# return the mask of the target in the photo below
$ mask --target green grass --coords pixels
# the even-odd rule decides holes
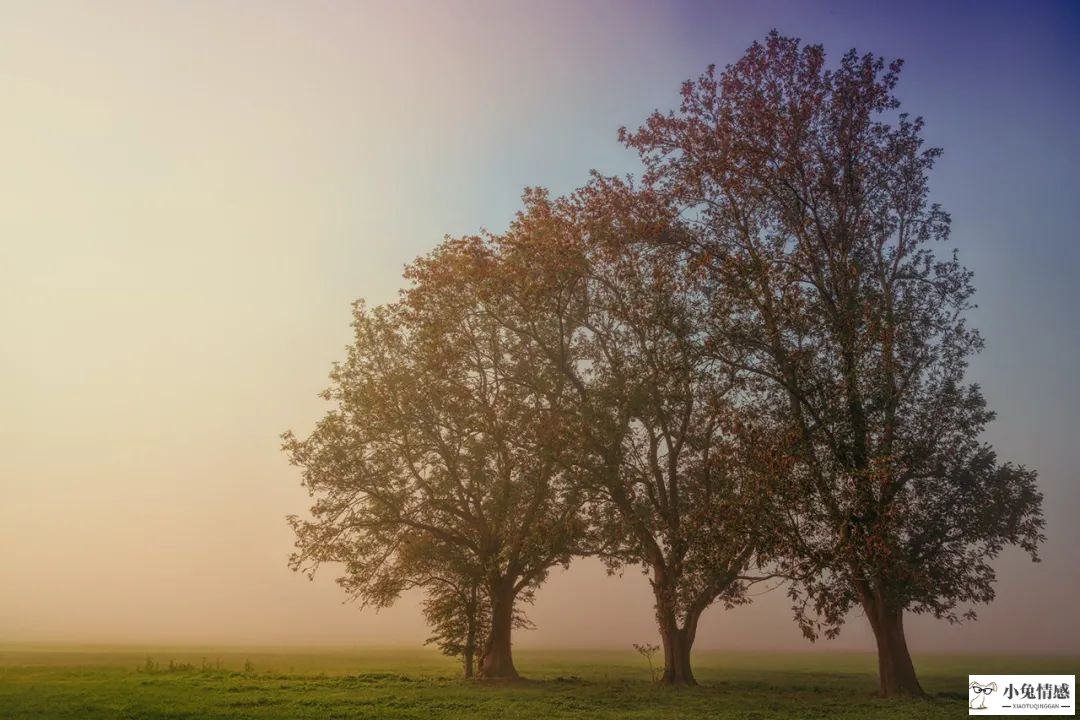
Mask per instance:
[[[455,664],[433,652],[417,650],[261,650],[166,648],[54,648],[0,645],[0,720],[55,718],[94,720],[173,718],[371,718],[433,720],[441,718],[650,718],[740,718],[748,720],[779,718],[954,718],[966,714],[968,673],[1074,673],[1080,658],[925,656],[916,661],[929,701],[892,701],[876,698],[875,658],[865,654],[772,654],[698,653],[695,658],[700,688],[672,691],[651,686],[645,662],[633,652],[517,651],[517,667],[531,681],[510,686],[459,681]],[[170,660],[195,665],[194,671],[148,673],[138,670],[149,656],[166,668]],[[255,671],[241,671],[249,660]],[[215,669],[201,670],[204,661]]]

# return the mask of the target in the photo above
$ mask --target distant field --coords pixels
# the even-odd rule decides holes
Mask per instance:
[[[133,718],[371,718],[433,720],[440,718],[679,718],[736,718],[758,720],[777,718],[954,718],[966,715],[968,673],[1075,673],[1080,658],[924,656],[916,660],[929,701],[887,701],[876,698],[875,658],[864,654],[769,654],[701,653],[695,656],[697,676],[703,687],[687,690],[663,690],[650,685],[646,663],[632,652],[518,651],[517,666],[531,681],[509,686],[493,686],[456,679],[457,665],[433,652],[418,650],[241,650],[234,648],[54,648],[0,645],[0,720],[62,718],[85,720]],[[193,669],[167,671],[169,662],[194,665]],[[148,657],[161,669],[145,672]]]

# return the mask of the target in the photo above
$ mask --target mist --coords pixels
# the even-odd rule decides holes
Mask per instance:
[[[1074,138],[1080,103],[1080,22],[1069,4],[940,12],[929,4],[902,18],[851,3],[846,12],[823,13],[801,3],[717,6],[566,2],[518,7],[496,2],[465,15],[449,4],[213,3],[116,2],[107,6],[28,3],[3,9],[0,27],[0,81],[6,89],[0,182],[0,485],[0,642],[417,646],[427,637],[416,594],[377,614],[347,601],[328,566],[311,582],[286,567],[294,539],[285,515],[305,512],[310,500],[279,448],[282,430],[305,431],[328,408],[317,396],[349,339],[350,303],[361,296],[373,305],[396,298],[402,266],[448,235],[506,227],[526,184],[570,191],[595,167],[614,173],[640,170],[615,139],[616,130],[676,102],[679,83],[713,62],[724,65],[784,17],[781,29],[836,50],[851,46],[909,60],[900,92],[908,109],[926,116],[928,137],[947,151],[934,177],[935,197],[953,213],[953,243],[975,275],[979,307],[972,317],[989,345],[971,369],[999,416],[986,437],[1004,456],[1039,469],[1048,525],[1042,564],[1010,551],[998,561],[997,599],[976,622],[950,626],[929,618],[911,618],[908,638],[915,652],[1080,653],[1077,491],[1080,347],[1074,216],[1080,149]],[[649,581],[633,567],[613,578],[594,560],[576,560],[568,571],[555,571],[527,611],[537,629],[514,635],[520,647],[621,648],[656,635]],[[706,611],[695,648],[824,651],[875,647],[866,622],[851,621],[837,640],[808,645],[792,621],[786,590],[765,585],[751,606]]]

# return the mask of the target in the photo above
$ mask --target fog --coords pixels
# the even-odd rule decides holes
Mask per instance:
[[[282,430],[306,431],[327,408],[316,396],[349,339],[350,301],[386,302],[396,297],[402,265],[451,234],[506,227],[525,184],[565,192],[586,180],[588,170],[635,171],[634,158],[614,141],[618,126],[639,124],[653,108],[676,107],[679,83],[713,62],[724,65],[772,28],[826,45],[834,58],[851,46],[909,60],[899,91],[907,109],[926,116],[929,140],[947,149],[932,186],[954,218],[954,243],[975,275],[979,307],[972,317],[989,344],[971,370],[1000,416],[987,434],[1004,458],[1039,469],[1050,536],[1040,565],[1008,552],[998,563],[998,599],[975,622],[956,627],[918,617],[908,623],[913,651],[1080,653],[1077,468],[1080,464],[1080,344],[1075,217],[1080,149],[1074,134],[1080,103],[1080,20],[1068,3],[942,14],[932,6],[873,11],[859,3],[829,12],[806,3],[735,6],[618,2],[357,4],[320,2],[183,3],[119,2],[99,3],[11,3],[0,10],[0,158],[0,641],[416,645],[427,636],[415,595],[378,614],[346,603],[329,566],[312,583],[286,568],[293,541],[284,516],[306,511],[309,499],[278,446]],[[528,613],[538,629],[516,634],[518,646],[619,647],[656,639],[648,581],[634,568],[610,578],[594,560],[554,572]],[[703,620],[696,648],[806,649],[781,587],[736,610],[710,609]],[[819,650],[874,647],[866,622],[854,616],[838,640],[814,645]]]

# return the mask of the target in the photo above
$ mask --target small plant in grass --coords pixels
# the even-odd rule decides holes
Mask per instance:
[[[201,668],[197,668],[194,664],[185,662],[177,662],[173,659],[169,659],[167,667],[156,661],[152,657],[148,656],[142,664],[136,666],[136,671],[142,673],[154,674],[161,673],[174,673],[193,672],[199,670],[206,672],[212,671],[214,666],[204,662]],[[218,661],[218,669],[220,669],[220,661]]]
[[[634,643],[633,646],[635,650],[647,660],[649,668],[651,679],[654,684],[657,683],[660,677],[661,670],[654,665],[653,658],[660,649],[658,645],[648,643],[640,644]]]
[[[221,661],[219,657],[215,662],[208,662],[207,658],[203,657],[199,670],[204,673],[220,672],[222,669]]]

